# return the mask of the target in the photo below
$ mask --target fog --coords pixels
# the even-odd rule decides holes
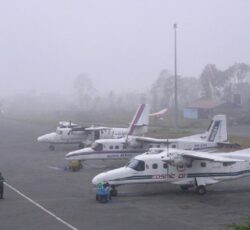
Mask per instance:
[[[103,1],[91,0],[52,0],[26,0],[22,1],[14,0],[11,1],[2,1],[0,11],[1,18],[0,23],[1,34],[0,39],[0,98],[21,93],[60,95],[66,96],[73,99],[75,79],[81,74],[87,75],[92,82],[95,92],[103,94],[111,91],[122,93],[134,91],[142,93],[149,89],[163,69],[167,69],[172,73],[174,68],[174,36],[173,23],[177,22],[178,50],[178,74],[182,76],[190,76],[199,77],[206,64],[215,64],[218,68],[223,69],[238,62],[250,63],[250,53],[248,47],[250,39],[250,2],[246,0],[237,1],[229,0],[214,0],[206,1],[192,0],[188,1],[184,0],[173,1],[161,0],[107,0]]]

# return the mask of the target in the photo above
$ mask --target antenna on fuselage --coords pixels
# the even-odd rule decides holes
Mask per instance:
[[[167,147],[167,157],[169,154],[169,143],[170,145],[168,138],[166,143]]]
[[[169,143],[170,145],[168,137],[166,142],[167,148],[166,157],[169,157]],[[169,164],[170,163],[166,162],[167,168],[167,175],[166,180],[167,180],[169,172]]]

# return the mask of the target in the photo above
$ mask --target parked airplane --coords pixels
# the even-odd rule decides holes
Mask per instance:
[[[49,133],[39,137],[37,139],[38,142],[48,143],[51,151],[55,150],[55,144],[78,144],[82,148],[89,145],[94,141],[98,139],[107,139],[120,138],[133,133],[140,136],[147,132],[149,119],[149,107],[145,104],[141,104],[137,110],[129,127],[130,128],[117,128],[94,126],[90,127],[86,127],[80,126],[70,122],[60,122],[58,128],[57,126],[56,132]]]
[[[166,109],[163,109],[157,112],[149,114],[150,117],[155,117],[161,120],[163,120],[163,118],[166,114],[168,110],[168,108],[164,108]]]
[[[217,154],[176,149],[164,149],[161,153],[154,151],[139,155],[129,161],[129,162],[126,166],[99,174],[93,178],[92,182],[95,186],[99,183],[108,183],[111,187],[111,195],[116,196],[117,192],[116,187],[120,185],[142,183],[171,183],[180,186],[182,190],[187,190],[194,186],[196,193],[202,195],[206,193],[206,186],[211,185],[226,180],[234,179],[246,176],[250,176],[250,149],[241,150],[229,153],[215,153]]]
[[[214,147],[218,147],[219,144],[230,144],[227,142],[227,138],[226,115],[216,115],[213,119],[207,131],[204,133],[181,138],[173,139],[159,139],[147,137],[129,135],[126,137],[114,140],[112,139],[101,140],[97,140],[93,143],[91,147],[85,148],[78,150],[70,152],[66,155],[66,160],[79,160],[81,161],[93,159],[108,159],[112,158],[116,159],[125,158],[130,158],[136,155],[141,154],[148,150],[150,148],[159,148],[168,147],[184,149],[204,149]]]

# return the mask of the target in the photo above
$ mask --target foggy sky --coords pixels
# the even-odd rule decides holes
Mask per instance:
[[[146,90],[155,80],[162,69],[167,69],[174,73],[174,36],[173,23],[178,23],[178,74],[185,76],[194,76],[198,77],[206,64],[214,64],[222,70],[237,62],[243,62],[250,64],[249,42],[250,38],[250,1],[246,0],[176,0],[170,1],[164,0],[23,0],[13,0],[9,1],[1,1],[0,13],[1,17],[0,24],[0,95],[32,90],[39,92],[71,92],[74,80],[79,73],[86,73],[92,80],[95,87],[98,91],[117,90],[115,91]]]

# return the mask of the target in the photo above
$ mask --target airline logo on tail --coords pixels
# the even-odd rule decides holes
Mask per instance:
[[[208,130],[206,135],[207,137],[207,141],[212,142],[223,142],[227,141],[227,131],[226,116],[224,115],[215,115],[213,119],[211,125]]]
[[[219,121],[215,121],[212,128],[211,132],[208,139],[209,142],[214,142],[216,136],[218,132],[221,122],[222,121],[217,120]]]
[[[129,128],[128,135],[132,135],[134,132],[137,126],[140,126],[141,127],[145,125],[148,125],[148,108],[145,107],[147,107],[146,104],[141,104],[138,109],[136,113],[133,118],[132,122]],[[147,112],[147,113],[145,112],[146,110]]]

